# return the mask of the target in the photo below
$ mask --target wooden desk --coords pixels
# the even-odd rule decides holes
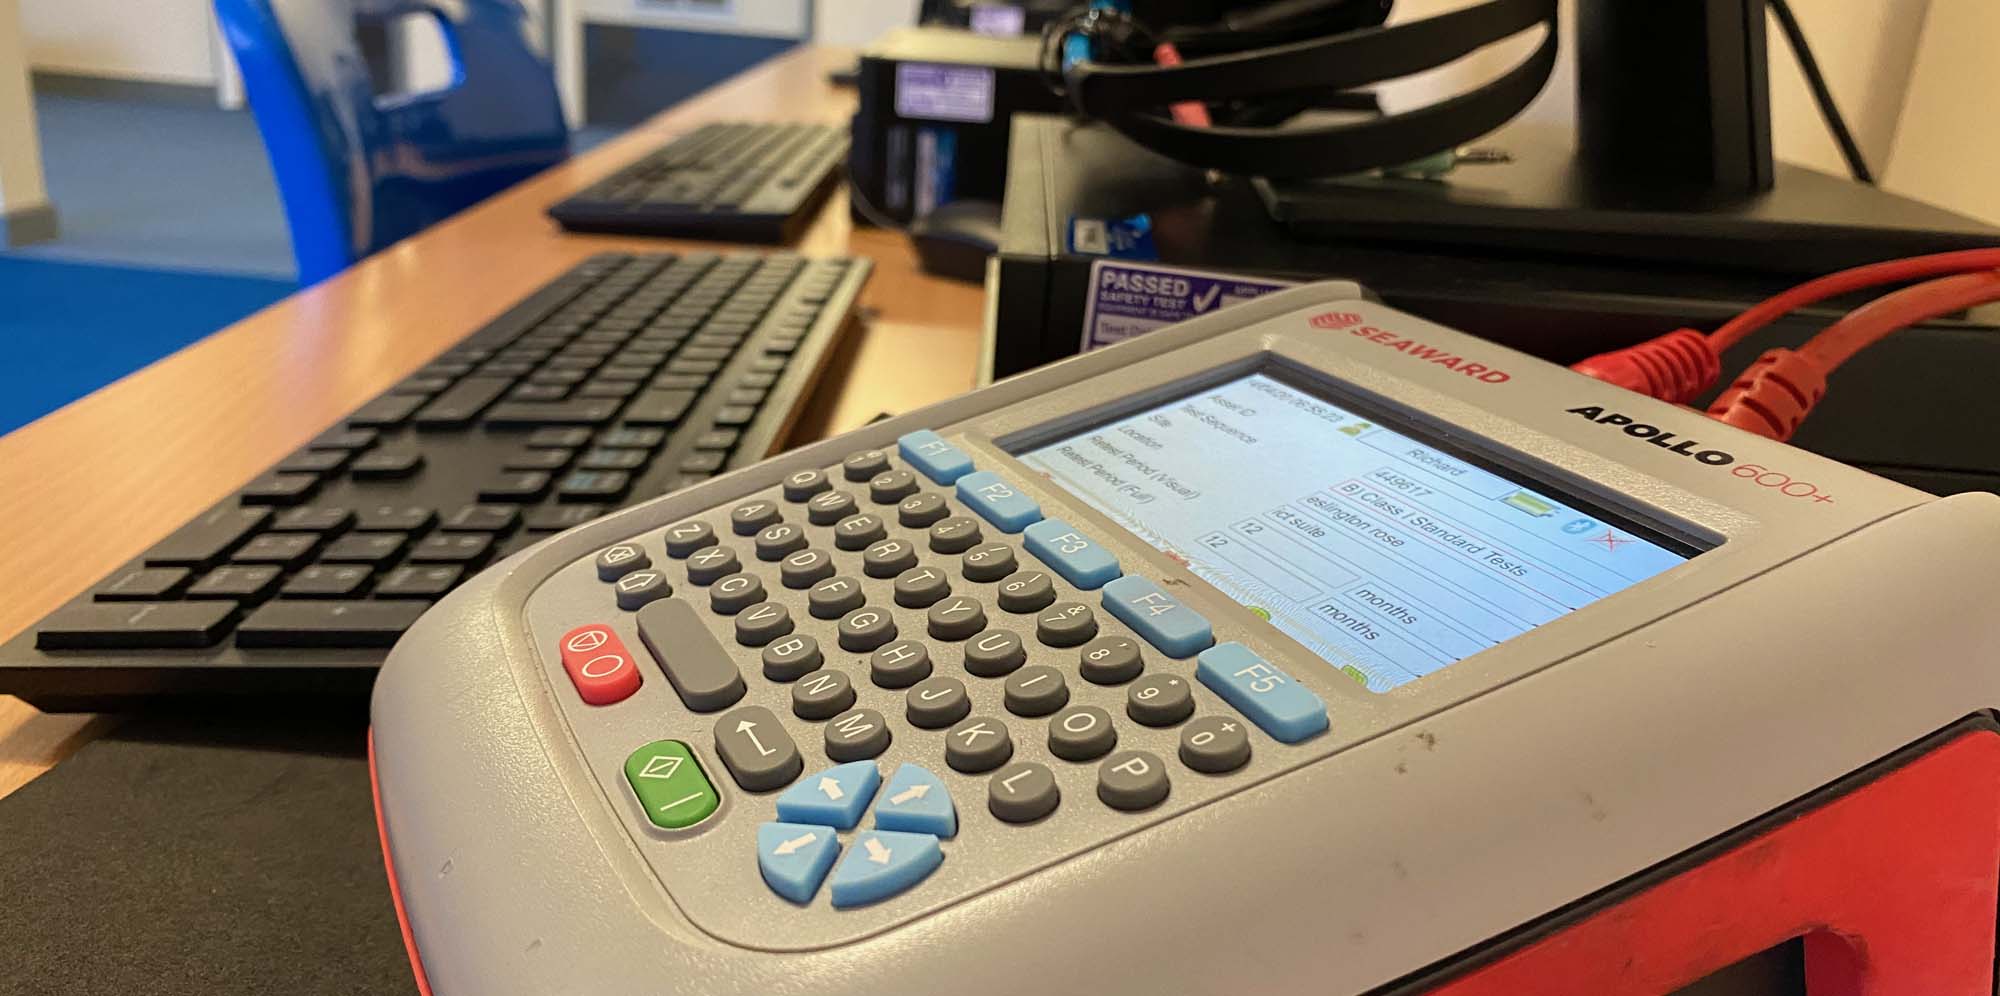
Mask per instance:
[[[0,641],[20,631],[507,307],[588,255],[608,250],[713,248],[712,244],[565,234],[543,215],[545,207],[699,123],[726,118],[847,122],[854,95],[827,86],[825,72],[852,59],[844,50],[808,46],[768,62],[661,114],[641,127],[203,340],[0,440]],[[842,190],[794,248],[808,254],[872,257],[877,267],[862,299],[866,324],[834,357],[799,423],[801,435],[817,437],[855,428],[882,411],[900,412],[965,391],[973,385],[983,300],[980,288],[922,275],[907,241],[895,233],[853,228]],[[102,729],[104,719],[40,713],[18,700],[0,695],[0,796],[33,778]]]

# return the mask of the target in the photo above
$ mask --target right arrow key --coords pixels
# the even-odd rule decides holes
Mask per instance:
[[[875,808],[875,826],[881,830],[921,833],[947,839],[955,836],[958,827],[955,806],[939,776],[922,766],[905,762],[893,774],[878,799]]]

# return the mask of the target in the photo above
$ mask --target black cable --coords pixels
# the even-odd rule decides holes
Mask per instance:
[[[1851,173],[1858,182],[1874,185],[1876,181],[1865,160],[1837,105],[1800,25],[1787,0],[1767,0],[1801,68],[1822,118],[1837,143]]]

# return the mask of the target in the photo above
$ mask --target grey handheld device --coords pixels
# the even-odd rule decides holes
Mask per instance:
[[[1351,283],[1289,290],[1039,370],[680,491],[562,534],[491,569],[425,616],[392,653],[375,690],[373,743],[386,850],[422,976],[438,994],[641,994],[1364,993],[1414,978],[1777,811],[1995,701],[1998,500],[1932,497],[1368,302]]]

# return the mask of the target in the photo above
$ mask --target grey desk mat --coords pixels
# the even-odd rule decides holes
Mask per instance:
[[[415,993],[383,872],[372,814],[363,725],[358,715],[331,720],[267,722],[238,715],[181,716],[131,720],[0,802],[0,993],[28,996],[135,994],[222,996],[411,996]]]

